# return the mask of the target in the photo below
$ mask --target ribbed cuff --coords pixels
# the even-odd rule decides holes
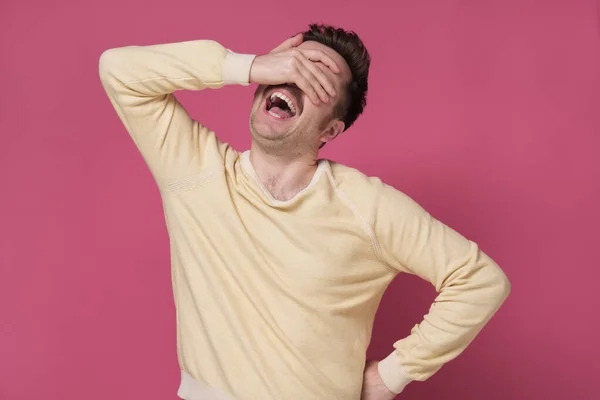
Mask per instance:
[[[396,394],[400,394],[408,384],[413,381],[404,370],[400,363],[399,358],[394,351],[390,355],[378,363],[378,369],[381,379],[389,390]]]
[[[250,73],[250,69],[253,61],[256,56],[249,54],[239,54],[228,50],[228,52],[223,63],[222,70],[222,79],[225,84],[232,84],[249,85]]]

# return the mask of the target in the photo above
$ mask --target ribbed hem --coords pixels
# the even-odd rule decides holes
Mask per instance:
[[[400,363],[399,357],[393,351],[390,355],[378,363],[378,370],[381,378],[388,389],[394,393],[397,394],[401,393],[408,384],[413,381],[404,370]]]
[[[191,375],[184,371],[181,371],[181,381],[179,389],[177,393],[178,397],[184,400],[234,400],[233,398],[222,391],[208,386],[194,379]]]
[[[257,56],[249,54],[239,54],[228,50],[228,52],[223,63],[222,70],[222,79],[225,84],[232,84],[249,85],[250,73],[250,69],[254,59]]]

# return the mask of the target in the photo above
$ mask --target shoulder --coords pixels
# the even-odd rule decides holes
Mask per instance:
[[[409,215],[414,213],[423,211],[420,205],[408,195],[392,185],[383,181],[380,177],[370,176],[355,168],[338,163],[330,161],[332,183],[336,188],[339,195],[345,197],[347,202],[351,204],[363,217],[371,223],[375,223],[382,215],[388,214],[397,216],[404,215]]]

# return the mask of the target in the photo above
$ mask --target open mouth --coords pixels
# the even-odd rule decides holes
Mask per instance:
[[[297,107],[289,94],[282,92],[284,91],[274,90],[268,97],[266,101],[266,109],[268,114],[275,118],[282,119],[286,119],[291,118],[297,115],[298,111]]]

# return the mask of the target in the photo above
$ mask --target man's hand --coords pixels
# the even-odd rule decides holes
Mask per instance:
[[[306,94],[315,105],[320,101],[328,102],[330,96],[336,96],[334,87],[330,80],[316,63],[320,62],[336,74],[340,72],[339,66],[321,50],[297,48],[304,41],[301,33],[284,42],[268,54],[257,56],[252,65],[250,72],[250,82],[265,85],[294,84]]]
[[[386,387],[379,374],[378,367],[378,361],[367,361],[364,373],[363,385],[361,397],[361,400],[391,400],[395,398],[396,394],[392,392]]]

